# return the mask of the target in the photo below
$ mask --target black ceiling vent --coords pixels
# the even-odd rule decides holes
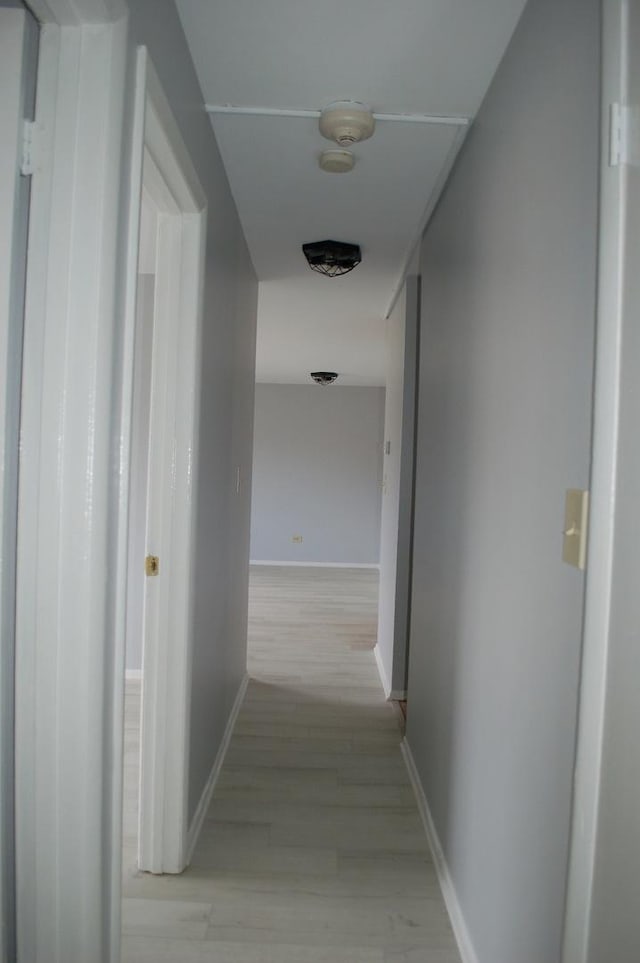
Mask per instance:
[[[303,252],[312,270],[330,277],[340,276],[349,272],[361,262],[361,251],[358,245],[330,240],[325,240],[302,245]]]

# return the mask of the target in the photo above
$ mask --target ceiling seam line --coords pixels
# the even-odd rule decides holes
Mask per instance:
[[[314,109],[297,109],[258,107],[244,107],[228,105],[205,104],[205,112],[211,114],[218,114],[256,116],[288,117],[312,119],[321,117],[321,111]],[[373,116],[376,121],[382,121],[416,123],[465,127],[470,125],[471,119],[467,117],[439,115],[373,112]]]

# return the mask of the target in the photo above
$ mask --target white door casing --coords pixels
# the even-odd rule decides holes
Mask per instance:
[[[8,963],[15,958],[14,767],[14,676],[16,551],[20,409],[25,280],[30,181],[23,155],[25,120],[32,118],[37,63],[38,29],[35,21],[25,9],[0,8],[0,204],[0,961]]]
[[[110,882],[119,869],[111,857],[120,817],[115,811],[120,781],[113,761],[122,757],[122,719],[118,720],[118,688],[114,666],[123,658],[119,590],[122,574],[118,537],[120,489],[120,388],[117,381],[122,339],[120,248],[124,165],[123,142],[127,64],[127,22],[65,26],[45,21],[41,34],[36,113],[38,136],[34,163],[26,293],[18,531],[16,634],[16,848],[18,958],[21,963],[91,963],[117,957],[108,922],[120,913]],[[75,0],[76,24],[84,4]]]
[[[192,622],[192,576],[198,418],[200,333],[206,213],[206,200],[145,49],[138,51],[137,100],[145,105],[144,125],[136,124],[135,163],[142,165],[144,186],[158,212],[157,225],[147,509],[147,553],[160,557],[159,575],[146,578],[143,657],[139,845],[138,858],[140,869],[155,873],[179,873],[186,866],[189,711]]]
[[[26,296],[17,581],[16,747],[18,933],[19,963],[115,963],[119,959],[121,812],[128,491],[139,204],[141,184],[145,97],[151,106],[147,146],[153,154],[154,116],[171,150],[156,159],[182,213],[181,289],[175,304],[187,323],[174,347],[174,431],[167,431],[165,454],[172,452],[174,471],[160,486],[172,527],[163,544],[171,551],[171,562],[187,573],[190,559],[190,515],[169,510],[177,505],[190,507],[194,480],[197,383],[188,381],[197,355],[204,239],[204,199],[163,96],[143,54],[138,59],[138,107],[126,93],[135,83],[136,63],[132,63],[125,3],[120,0],[34,0],[32,7],[42,23],[36,118],[38,135],[33,182]],[[163,626],[165,638],[187,632],[189,597],[186,588]],[[165,760],[185,759],[185,729],[170,722],[165,733]],[[189,676],[186,647],[169,667],[162,684],[184,683]],[[161,826],[184,810],[184,799],[167,797]],[[150,785],[157,787],[168,769],[156,765]],[[187,830],[181,827],[172,842],[177,853]]]
[[[562,963],[587,963],[597,838],[598,810],[601,784],[604,723],[614,567],[621,376],[624,313],[623,290],[623,270],[625,250],[626,161],[622,154],[616,158],[615,128],[612,122],[614,105],[626,104],[628,49],[628,0],[604,0],[602,7],[601,155],[596,348],[588,558],[585,588],[585,608],[572,824]]]

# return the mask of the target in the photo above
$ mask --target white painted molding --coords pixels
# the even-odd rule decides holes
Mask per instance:
[[[116,570],[119,574],[116,591],[115,622],[117,629],[113,662],[113,690],[112,713],[113,740],[106,766],[114,773],[111,798],[111,854],[105,875],[108,879],[110,963],[119,963],[121,934],[122,872],[122,848],[118,841],[122,839],[123,745],[124,703],[126,688],[126,674],[128,570],[131,458],[130,446],[125,441],[131,437],[134,375],[134,353],[137,288],[137,254],[139,246],[139,211],[134,203],[128,203],[128,210],[124,218],[123,231],[126,240],[121,249],[120,286],[120,300],[124,319],[120,363],[121,372],[118,476],[120,480],[118,501],[117,558]],[[122,188],[129,199],[141,196],[142,182],[142,168],[135,155],[134,145],[142,142],[144,126],[144,91],[136,88],[123,113],[123,122],[130,125],[130,140],[122,176]]]
[[[250,676],[246,673],[241,683],[228,719],[224,734],[214,763],[188,831],[186,854],[187,865],[190,863],[216,786],[233,733],[236,721],[245,696]]]
[[[149,475],[159,482],[149,487],[146,537],[147,551],[160,557],[159,577],[145,580],[144,622],[139,841],[138,862],[142,871],[177,873],[186,866],[187,837],[188,773],[192,644],[192,577],[199,424],[198,415],[203,272],[206,223],[206,198],[145,48],[138,48],[137,97],[144,96],[145,116],[143,139],[135,145],[137,165],[144,155],[144,186],[158,209],[155,304],[153,331]]]
[[[401,750],[412,786],[433,859],[442,893],[457,943],[462,963],[479,963],[466,923],[435,826],[430,811],[428,802],[406,737],[401,743]]]
[[[386,700],[392,699],[392,687],[387,675],[380,652],[379,646],[377,643],[373,650],[380,679]]]
[[[380,649],[377,643],[373,650],[382,687],[387,701],[402,701],[406,699],[406,690],[394,690],[389,682],[383,662],[380,653]]]
[[[175,199],[180,209],[185,212],[198,213],[207,209],[207,199],[177,123],[152,62],[147,54],[146,48],[140,48],[139,56],[145,63],[147,99],[145,142],[166,183],[175,191]]]
[[[125,674],[125,680],[133,682],[134,681],[142,681],[143,676],[142,669],[126,669]]]
[[[24,272],[28,239],[28,179],[20,174],[19,164],[23,143],[25,110],[24,81],[27,76],[33,76],[37,62],[37,29],[28,22],[24,9],[0,7],[0,249],[0,959],[5,963],[14,958],[15,932],[14,903],[15,881],[13,844],[14,828],[14,696],[15,582],[17,514],[19,475],[21,369],[22,365]]]
[[[259,116],[316,119],[321,116],[321,111],[313,108],[305,109],[293,109],[274,107],[244,106],[205,104],[205,111],[212,115],[221,114],[241,116]],[[373,117],[378,122],[392,122],[415,123],[431,125],[465,127],[470,126],[470,118],[463,116],[434,115],[418,113],[374,113]]]
[[[614,558],[619,430],[621,358],[625,320],[623,265],[625,257],[626,165],[610,166],[609,104],[626,102],[629,55],[629,0],[605,0],[602,5],[602,30],[601,143],[596,357],[594,382],[593,447],[590,487],[589,545],[585,585],[585,605],[573,804],[562,963],[588,963],[589,943],[601,780]]]
[[[127,32],[124,18],[112,25],[91,29],[46,23],[41,30],[36,117],[43,135],[41,156],[32,182],[25,320],[16,615],[16,830],[20,958],[35,963],[108,960],[119,916],[112,883],[119,878],[122,738],[122,692],[124,688],[124,628],[117,605],[123,576],[118,539],[120,528],[120,478],[116,464],[120,439],[119,396],[112,372],[121,370],[122,307],[121,219],[126,161],[122,138],[126,125]]]
[[[298,567],[306,567],[364,569],[379,570],[379,563],[363,563],[355,562],[351,563],[337,562],[288,561],[268,560],[251,560],[249,565],[254,566]]]

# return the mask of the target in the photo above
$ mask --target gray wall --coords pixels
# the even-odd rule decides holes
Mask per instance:
[[[589,962],[637,963],[640,958],[640,840],[639,817],[640,785],[640,754],[637,743],[640,732],[640,699],[637,687],[640,676],[640,567],[638,555],[638,493],[640,489],[640,450],[638,426],[640,371],[640,273],[637,266],[640,247],[640,159],[636,142],[634,162],[626,169],[627,193],[625,201],[626,229],[624,271],[620,401],[613,566],[604,734],[597,843],[589,939]],[[640,9],[637,4],[629,4],[629,78],[628,103],[637,104],[640,100]]]
[[[408,737],[457,896],[479,963],[559,963],[566,877],[582,627],[583,574],[561,563],[564,492],[568,487],[588,488],[595,298],[599,133],[599,3],[595,0],[530,0],[423,241],[421,333]]]
[[[251,559],[256,560],[377,564],[379,559],[380,501],[384,404],[384,389],[373,387],[257,384],[256,400],[251,545]],[[303,535],[302,544],[291,542],[294,534]]]
[[[387,354],[384,439],[390,450],[384,454],[380,546],[380,573],[377,647],[379,661],[384,671],[386,689],[397,697],[405,691],[408,647],[413,501],[415,402],[417,366],[418,300],[419,282],[417,276],[410,276],[387,323],[386,338]]]
[[[254,365],[257,284],[211,124],[203,110],[203,100],[175,7],[171,0],[130,0],[132,41],[146,45],[208,199],[208,212],[200,416],[200,431],[194,607],[193,685],[191,699],[189,810],[193,815],[215,759],[226,723],[246,667],[246,623]],[[236,495],[235,477],[239,466],[243,483]]]

